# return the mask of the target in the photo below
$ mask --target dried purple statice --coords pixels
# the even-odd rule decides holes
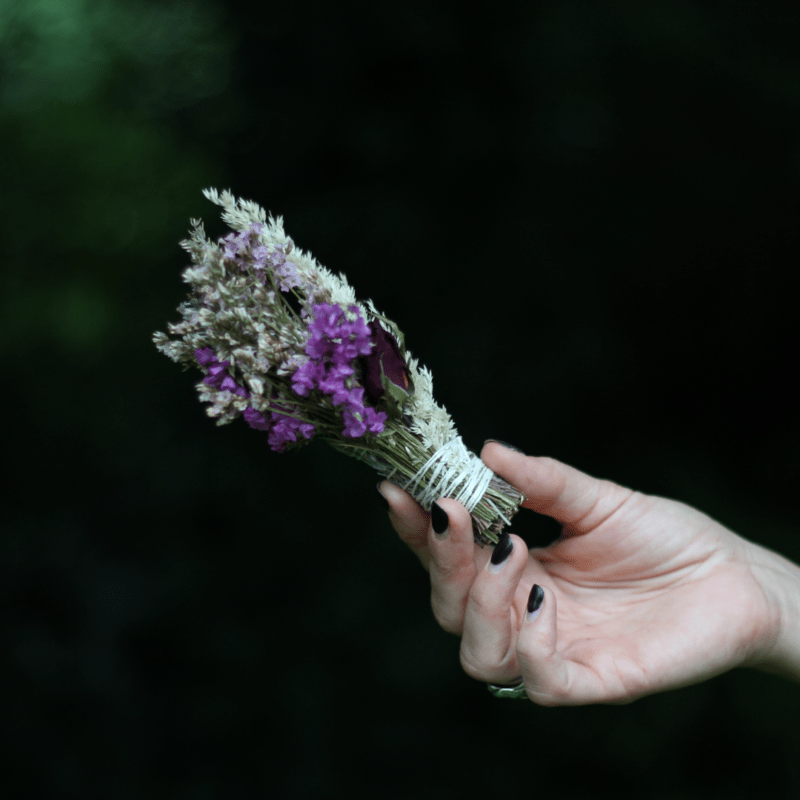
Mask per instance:
[[[181,243],[193,260],[182,276],[191,288],[187,301],[178,308],[183,320],[153,337],[158,349],[183,366],[200,368],[205,376],[196,388],[209,413],[221,425],[241,416],[250,427],[267,433],[270,447],[278,452],[299,447],[315,436],[356,457],[408,490],[427,509],[439,496],[455,497],[471,511],[476,541],[494,543],[524,498],[519,492],[497,476],[465,447],[446,411],[433,400],[431,374],[406,352],[403,336],[395,324],[377,312],[371,302],[359,303],[343,275],[334,275],[294,246],[283,230],[282,218],[273,219],[254,203],[235,199],[230,192],[204,191],[206,197],[223,208],[223,218],[234,231],[214,244],[206,238],[201,222],[194,220],[191,238]]]

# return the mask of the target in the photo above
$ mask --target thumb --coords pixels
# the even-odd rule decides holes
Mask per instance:
[[[490,440],[484,446],[480,456],[488,467],[524,494],[526,498],[522,505],[535,511],[550,516],[569,528],[572,534],[587,533],[611,515],[633,494],[632,490],[606,480],[597,479],[552,458],[527,456]]]

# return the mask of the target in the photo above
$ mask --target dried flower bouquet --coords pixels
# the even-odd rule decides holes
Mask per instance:
[[[471,512],[476,542],[494,544],[524,498],[520,492],[494,474],[464,445],[447,412],[433,401],[431,373],[408,354],[399,327],[376,311],[371,301],[359,302],[343,275],[334,275],[296,247],[284,231],[282,218],[272,219],[256,204],[209,188],[203,195],[223,209],[222,217],[234,232],[214,243],[207,239],[201,221],[192,219],[192,236],[180,244],[191,254],[192,263],[182,275],[192,290],[179,309],[183,321],[168,326],[169,334],[157,332],[153,340],[160,351],[186,367],[199,367],[206,375],[196,388],[209,413],[221,425],[241,416],[250,427],[266,432],[270,447],[278,452],[299,447],[315,436],[372,466],[379,474],[408,490],[427,511],[439,496],[453,497]]]

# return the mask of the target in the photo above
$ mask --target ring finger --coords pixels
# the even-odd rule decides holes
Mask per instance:
[[[504,534],[494,549],[492,557],[476,575],[467,599],[464,616],[461,651],[462,666],[469,675],[479,680],[500,683],[512,681],[521,674],[516,655],[516,632],[518,628],[518,611],[515,604],[515,596],[528,561],[528,551],[524,540],[514,535]]]

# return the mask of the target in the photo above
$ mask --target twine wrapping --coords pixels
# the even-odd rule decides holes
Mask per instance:
[[[440,497],[451,497],[459,502],[471,513],[482,499],[495,474],[473,453],[466,448],[461,437],[457,436],[438,449],[402,488],[410,492],[425,509],[429,510],[433,502]],[[417,488],[424,479],[427,484],[420,493]],[[435,465],[433,473],[426,478],[426,473]]]

